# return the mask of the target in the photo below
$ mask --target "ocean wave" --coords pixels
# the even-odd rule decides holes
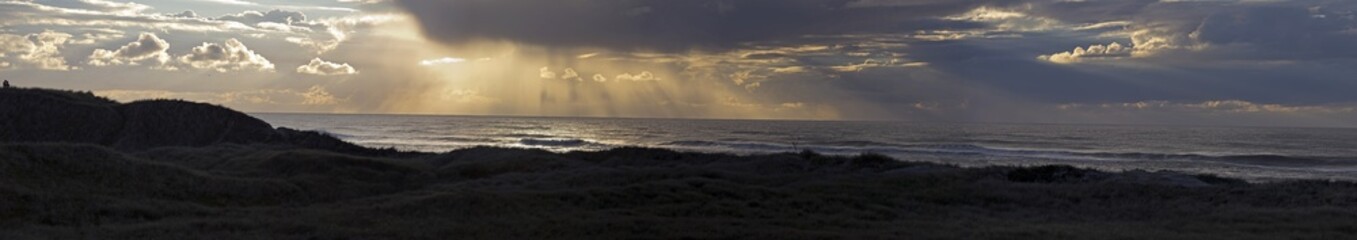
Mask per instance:
[[[730,131],[731,134],[748,135],[753,135],[772,136],[776,136],[789,135],[786,133],[773,132],[765,131],[756,131],[740,130]]]
[[[385,145],[394,146],[465,146],[488,145],[488,142],[469,142],[449,141],[426,139],[408,139],[387,138],[383,139],[373,139],[350,141],[356,144],[363,145],[380,145],[387,146]]]
[[[317,129],[313,130],[310,131],[313,131],[318,132],[324,135],[330,136],[342,139],[351,139],[356,138],[358,137],[354,135],[337,133],[332,131],[321,129]]]
[[[1034,159],[1079,160],[1130,161],[1207,161],[1238,164],[1269,166],[1311,166],[1344,164],[1348,165],[1357,164],[1357,159],[1340,159],[1316,156],[1292,156],[1276,154],[1244,153],[1228,153],[1212,154],[1188,153],[1132,152],[1092,151],[1064,149],[1040,149],[995,147],[973,144],[917,144],[897,149],[887,148],[878,150],[888,153],[912,153],[962,155],[972,155]]]
[[[766,151],[784,151],[793,150],[795,147],[789,144],[783,144],[756,142],[713,141],[693,140],[681,140],[679,141],[673,141],[660,144],[662,146],[695,147],[718,148],[734,150],[753,150],[757,151],[761,150]]]
[[[439,136],[433,137],[428,139],[439,141],[443,141],[465,143],[485,143],[487,144],[496,142],[495,140],[490,138],[470,137],[462,136]]]
[[[504,134],[499,134],[494,136],[513,138],[523,138],[538,139],[542,139],[555,138],[555,136],[542,134],[520,133],[506,133]]]
[[[1077,160],[1128,161],[1209,161],[1227,163],[1266,166],[1311,166],[1334,165],[1357,165],[1357,159],[1343,159],[1315,156],[1292,156],[1276,154],[1241,153],[1213,154],[1189,153],[1119,152],[1073,150],[1069,149],[1036,149],[996,147],[966,143],[910,144],[891,144],[867,141],[846,141],[833,145],[812,144],[806,145],[757,142],[736,142],[693,140],[663,142],[660,146],[666,146],[713,151],[762,152],[779,152],[809,150],[829,154],[844,154],[877,153],[905,157],[922,155],[963,156],[974,156],[1021,159]]]
[[[524,138],[519,140],[519,144],[530,146],[561,147],[572,147],[583,146],[592,144],[592,142],[580,139],[566,138]]]
[[[547,126],[537,125],[523,125],[511,123],[500,125],[493,125],[488,127],[495,129],[518,130],[538,130],[542,131],[546,130],[550,130],[551,128]]]
[[[343,131],[320,129],[308,130],[310,131],[314,131],[343,140],[350,141],[364,140],[371,139],[382,139],[389,138],[389,135],[384,135],[380,133],[376,132],[367,132],[359,131],[341,130]]]
[[[836,141],[829,141],[813,142],[809,144],[818,145],[841,146],[887,146],[898,145],[896,144],[886,143],[882,142],[865,140],[840,140]]]
[[[1292,156],[1272,154],[1244,154],[1222,155],[1161,153],[1132,153],[1101,152],[1097,153],[1088,153],[1082,154],[1087,156],[1121,159],[1164,160],[1198,160],[1223,162],[1252,165],[1273,166],[1311,166],[1334,165],[1348,165],[1357,164],[1357,159],[1342,159],[1325,157],[1309,156]]]

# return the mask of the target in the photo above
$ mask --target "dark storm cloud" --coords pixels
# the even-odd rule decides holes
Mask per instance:
[[[1208,43],[1221,45],[1244,44],[1254,48],[1261,56],[1277,58],[1300,58],[1357,57],[1357,47],[1352,44],[1357,41],[1357,24],[1350,6],[1342,6],[1338,9],[1328,8],[1324,5],[1303,6],[1272,6],[1237,9],[1222,12],[1209,16],[1200,24],[1195,33],[1198,40]]]
[[[666,51],[678,51],[692,49],[720,49],[732,47],[742,42],[770,40],[816,34],[838,34],[912,32],[917,30],[976,26],[964,22],[938,21],[937,17],[963,12],[993,1],[894,0],[887,1],[829,0],[586,0],[549,1],[539,0],[403,0],[396,2],[418,19],[427,35],[442,42],[456,44],[480,39],[505,40],[538,45],[573,47],[599,47],[626,50],[642,49]]]
[[[836,105],[844,116],[868,118],[907,118],[931,113],[956,119],[988,114],[1003,117],[1039,106],[1167,101],[1188,104],[1218,102],[1284,106],[1326,106],[1330,104],[1357,102],[1357,83],[1347,76],[1357,75],[1351,64],[1357,61],[1357,2],[1309,0],[1283,1],[1038,0],[990,1],[863,0],[570,0],[558,1],[402,0],[397,4],[414,15],[430,38],[449,45],[479,40],[503,40],[550,47],[595,47],[611,49],[591,58],[633,62],[663,62],[678,65],[696,79],[709,79],[716,86],[740,93],[745,101],[767,103],[854,103]],[[1108,46],[1115,42],[1124,50],[1092,55],[1094,60],[1056,65],[1036,57],[1094,45]],[[617,57],[631,50],[659,50],[678,55],[655,59]],[[1034,111],[1032,119],[1049,119],[1052,115]],[[692,54],[689,49],[719,50]]]
[[[1302,58],[1320,55],[1331,57],[1357,54],[1357,47],[1347,43],[1357,39],[1353,14],[1357,4],[1350,1],[1305,0],[1276,2],[1131,0],[1115,1],[978,0],[974,1],[902,0],[589,0],[548,1],[540,0],[403,0],[396,3],[415,16],[428,36],[440,42],[455,44],[478,40],[503,40],[552,47],[598,47],[619,50],[683,51],[693,49],[725,49],[738,47],[743,43],[789,39],[810,35],[911,33],[921,30],[961,30],[985,28],[983,24],[970,21],[941,19],[984,6],[1013,9],[1071,24],[1092,24],[1117,21],[1131,22],[1130,30],[1144,30],[1138,40],[1160,39],[1167,42],[1142,42],[1139,50],[1159,50],[1149,48],[1189,48],[1200,45],[1229,46],[1209,54],[1231,57],[1275,57]],[[1108,42],[1088,42],[1080,45],[1103,44]]]

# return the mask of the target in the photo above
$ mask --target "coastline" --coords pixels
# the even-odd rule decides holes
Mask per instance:
[[[876,153],[900,159],[973,167],[1063,165],[1117,172],[1138,170],[1157,171],[1174,171],[1192,174],[1211,174],[1257,182],[1302,179],[1357,181],[1357,145],[1350,141],[1357,131],[1306,129],[1206,128],[1099,126],[997,125],[838,122],[834,123],[800,122],[715,121],[566,118],[544,118],[372,115],[257,115],[261,119],[277,126],[323,132],[361,146],[436,153],[479,146],[544,149],[555,152],[596,151],[619,147],[645,147],[697,152],[744,154],[770,154],[811,150],[821,154],[849,156],[864,153]]]
[[[930,238],[1010,239],[1016,236],[1040,238],[1083,238],[1238,239],[1307,236],[1317,238],[1353,236],[1349,223],[1357,220],[1357,183],[1314,181],[1252,183],[1210,176],[1157,172],[1108,173],[1062,166],[969,168],[899,161],[876,155],[849,157],[824,156],[810,152],[744,156],[677,152],[661,149],[621,148],[607,151],[558,153],[526,149],[478,148],[406,158],[364,157],[318,150],[261,145],[224,144],[205,147],[174,147],[127,153],[89,144],[18,143],[1,145],[0,206],[5,206],[0,237],[8,239],[97,237],[103,239],[238,239],[242,238],[437,239],[451,237],[481,239],[526,238],[764,238],[797,239],[843,238],[858,239]]]
[[[2,239],[98,238],[103,239],[480,239],[550,238],[554,239],[653,238],[897,239],[902,238],[949,239],[1078,238],[1083,239],[1205,239],[1354,238],[1357,232],[1349,223],[1357,221],[1357,183],[1313,180],[1255,183],[1206,175],[1137,171],[1114,173],[1063,166],[1001,167],[964,167],[898,160],[880,155],[831,156],[810,152],[742,155],[684,152],[661,149],[625,147],[608,150],[555,153],[541,150],[477,147],[442,153],[422,153],[360,147],[321,133],[275,128],[249,116],[220,107],[180,101],[157,100],[122,104],[67,91],[0,89],[0,129],[9,134],[0,137],[0,230]]]

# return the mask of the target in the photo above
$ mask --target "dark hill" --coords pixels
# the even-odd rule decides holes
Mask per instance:
[[[225,143],[201,148],[166,147],[130,154],[87,144],[0,144],[0,239],[766,239],[1357,239],[1357,184],[1313,181],[1254,184],[1211,177],[1142,172],[1110,173],[1066,167],[1008,168],[959,168],[923,163],[908,163],[873,155],[846,157],[801,153],[744,156],[677,152],[658,149],[622,148],[598,152],[553,153],[541,150],[474,148],[414,158],[361,157],[304,149],[277,150]],[[1160,181],[1153,178],[1172,176],[1179,180]]]
[[[123,116],[122,131],[110,145],[118,149],[144,149],[163,146],[204,146],[221,143],[255,143],[274,142],[282,138],[268,123],[250,116],[219,106],[172,100],[155,100],[129,103],[116,107]]]
[[[49,142],[106,143],[121,130],[122,116],[116,108],[119,103],[87,93],[54,90],[6,88],[0,90],[0,134],[0,142]]]
[[[123,104],[85,92],[77,92],[60,90],[7,88],[0,90],[0,133],[0,142],[57,142],[98,144],[124,151],[140,151],[161,147],[200,147],[218,144],[264,144],[328,150],[336,152],[363,155],[383,155],[398,154],[393,150],[379,150],[363,148],[320,133],[281,128],[275,129],[268,123],[245,114],[220,106],[176,100],[149,100]]]
[[[1216,177],[1140,171],[1114,173],[1060,166],[962,168],[927,163],[910,163],[879,155],[829,156],[808,152],[742,156],[642,148],[618,148],[606,151],[558,153],[530,149],[470,148],[439,154],[405,153],[360,147],[321,133],[274,127],[256,118],[218,106],[170,100],[143,101],[123,104],[86,93],[36,89],[0,89],[0,239],[679,239],[1357,239],[1357,183],[1310,180],[1254,183]]]

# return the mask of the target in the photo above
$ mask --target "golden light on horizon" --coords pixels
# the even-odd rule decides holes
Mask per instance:
[[[393,84],[405,85],[381,103],[381,111],[393,113],[425,114],[585,116],[592,117],[656,117],[679,118],[698,116],[710,118],[789,119],[839,119],[837,112],[832,105],[795,102],[766,102],[745,98],[750,89],[721,85],[727,76],[702,68],[718,66],[721,60],[715,54],[699,52],[679,54],[603,54],[604,50],[584,48],[574,49],[550,48],[499,41],[481,41],[453,46],[449,46],[426,40],[420,35],[418,27],[410,21],[399,21],[382,30],[382,34],[398,37],[406,47],[398,51],[385,51],[379,56],[388,72],[400,73],[392,76]]]

